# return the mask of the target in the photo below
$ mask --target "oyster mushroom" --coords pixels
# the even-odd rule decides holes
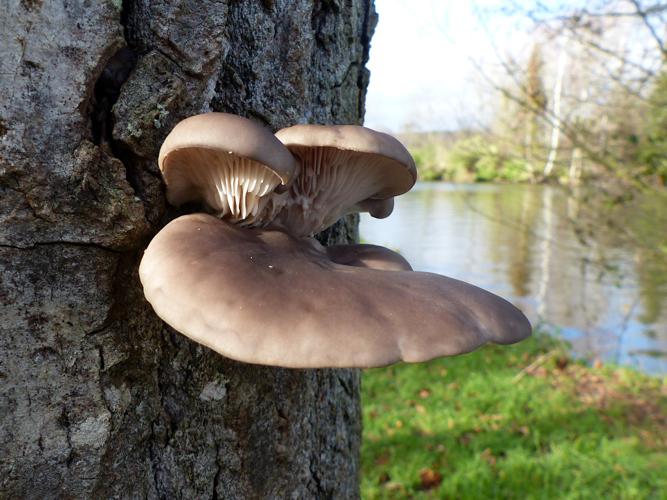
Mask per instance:
[[[298,368],[335,367],[369,367],[387,365],[401,360],[415,362],[468,352],[487,342],[506,344],[519,341],[530,334],[530,324],[518,309],[503,299],[467,283],[431,273],[375,269],[371,266],[357,267],[334,262],[337,251],[329,252],[312,238],[297,237],[283,230],[242,228],[205,214],[190,214],[172,221],[155,237],[146,250],[139,270],[146,297],[160,317],[181,333],[227,357],[244,362]]]
[[[266,128],[248,119],[225,113],[208,113],[190,117],[178,123],[166,138],[160,150],[158,162],[167,186],[167,198],[170,203],[177,206],[187,202],[202,202],[221,218],[244,225],[263,225],[272,219],[271,214],[278,210],[284,198],[278,195],[272,196],[277,188],[286,187],[297,172],[297,162],[279,140]]]
[[[219,216],[193,214],[180,217],[163,228],[146,249],[139,271],[146,297],[159,316],[178,331],[228,357],[245,362],[300,368],[381,366],[401,360],[420,361],[467,352],[486,342],[513,343],[529,335],[532,328],[523,314],[509,302],[470,284],[430,273],[413,272],[408,262],[393,251],[374,245],[341,245],[324,248],[311,235],[329,226],[347,212],[363,210],[380,219],[391,214],[394,197],[410,189],[417,177],[414,162],[403,146],[393,137],[361,127],[300,125],[277,132],[278,139],[261,126],[240,117],[218,113],[190,117],[176,126],[162,147],[159,160],[170,202],[202,201]]]
[[[346,213],[369,211],[373,217],[383,218],[389,215],[393,208],[393,197],[407,192],[416,182],[416,167],[410,154],[398,140],[391,136],[365,127],[350,125],[327,126],[319,125],[297,125],[277,131],[276,136],[299,160],[301,171],[288,191],[288,199],[274,221],[294,235],[312,235],[331,225]]]

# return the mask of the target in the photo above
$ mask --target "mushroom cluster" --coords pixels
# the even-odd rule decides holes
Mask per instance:
[[[384,366],[401,360],[415,362],[468,352],[487,342],[511,344],[530,335],[531,326],[521,311],[500,297],[462,281],[430,273],[414,272],[403,256],[376,245],[340,245],[324,248],[313,236],[347,213],[364,211],[379,219],[389,216],[393,208],[393,197],[409,191],[417,179],[413,158],[396,138],[359,126],[296,125],[274,133],[243,117],[221,113],[206,113],[181,121],[165,139],[158,161],[166,183],[169,203],[201,202],[211,212],[185,215],[167,224],[148,245],[139,269],[145,296],[159,316],[176,330],[229,358],[250,363],[299,368]]]

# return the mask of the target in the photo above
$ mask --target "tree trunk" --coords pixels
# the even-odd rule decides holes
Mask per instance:
[[[567,61],[567,54],[566,47],[568,42],[567,38],[563,38],[560,49],[558,63],[556,78],[554,85],[553,96],[553,104],[552,131],[550,143],[550,149],[547,160],[543,172],[544,177],[550,176],[554,167],[559,145],[562,122],[561,100],[563,83]]]
[[[156,160],[160,143],[176,122],[190,115],[216,109],[247,116],[275,129],[296,123],[359,123],[363,117],[369,42],[376,19],[371,0],[333,0],[322,2],[268,0],[252,2],[183,0],[170,2],[139,0],[44,2],[40,0],[1,1],[0,36],[0,498],[353,498],[358,496],[358,451],[360,440],[359,373],[354,370],[289,370],[231,362],[164,326],[144,300],[136,269],[144,247],[156,231],[179,212],[167,207]],[[327,242],[355,240],[356,220],[351,218],[322,236]]]

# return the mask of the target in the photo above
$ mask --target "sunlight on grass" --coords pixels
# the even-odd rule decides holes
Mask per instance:
[[[667,498],[667,384],[665,379],[650,378],[628,369],[609,367],[594,369],[571,361],[562,346],[548,337],[539,335],[516,346],[506,347],[489,346],[470,355],[425,363],[369,370],[364,374],[362,389],[364,420],[362,498],[593,498],[602,495],[612,498]]]

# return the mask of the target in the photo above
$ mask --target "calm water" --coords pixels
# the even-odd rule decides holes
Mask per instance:
[[[667,264],[654,252],[642,251],[633,245],[615,241],[608,234],[579,236],[570,221],[577,219],[581,207],[576,200],[557,188],[536,186],[458,185],[439,183],[417,184],[411,192],[396,199],[395,211],[388,219],[376,220],[363,214],[360,228],[362,240],[399,251],[418,270],[440,273],[479,285],[510,300],[524,311],[534,324],[540,324],[570,340],[577,355],[592,359],[597,358],[633,366],[650,373],[667,373]],[[651,227],[652,217],[644,217],[636,224],[644,224],[651,231],[667,231],[667,227]]]

